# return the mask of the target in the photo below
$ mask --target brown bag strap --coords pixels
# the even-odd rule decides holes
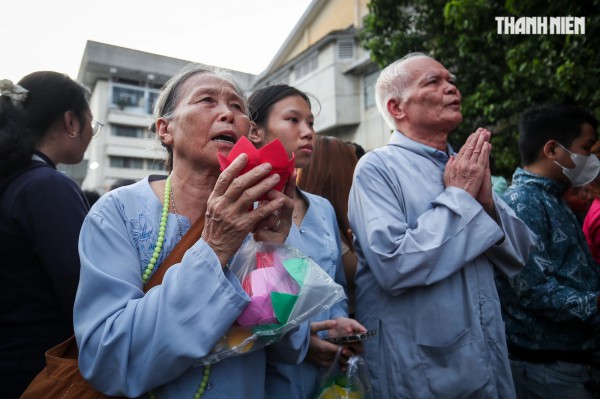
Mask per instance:
[[[186,233],[160,265],[157,270],[150,279],[144,286],[144,292],[146,292],[155,286],[161,284],[167,270],[173,265],[177,263],[180,263],[186,251],[196,242],[200,239],[204,226],[204,217],[202,216],[194,223]]]

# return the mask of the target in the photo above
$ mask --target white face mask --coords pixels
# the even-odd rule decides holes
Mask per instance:
[[[600,159],[595,155],[586,156],[584,155],[572,153],[563,146],[559,144],[563,149],[569,153],[575,165],[575,167],[571,169],[565,167],[556,161],[553,162],[561,168],[563,172],[571,182],[573,187],[578,187],[583,186],[593,181],[597,177],[600,172]]]

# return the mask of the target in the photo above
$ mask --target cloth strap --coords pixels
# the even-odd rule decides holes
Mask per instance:
[[[200,239],[204,226],[205,218],[202,216],[194,223],[160,265],[155,273],[151,277],[144,287],[144,292],[148,291],[153,287],[161,284],[167,270],[173,265],[177,263],[180,263],[186,251],[196,242]]]

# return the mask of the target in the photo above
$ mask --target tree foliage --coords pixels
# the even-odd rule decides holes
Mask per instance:
[[[519,163],[517,123],[519,114],[531,105],[552,102],[570,103],[589,109],[598,117],[600,112],[600,0],[575,1],[565,0],[546,1],[488,0],[371,0],[361,36],[362,45],[370,51],[372,59],[382,68],[406,54],[415,51],[428,53],[441,62],[458,77],[457,84],[463,96],[463,122],[450,138],[457,147],[478,126],[491,127],[496,173],[509,177]],[[545,16],[549,17],[566,16],[586,17],[585,35],[509,35],[497,33],[496,16]]]

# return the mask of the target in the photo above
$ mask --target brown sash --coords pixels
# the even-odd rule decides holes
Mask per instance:
[[[177,263],[180,263],[186,251],[196,242],[200,239],[204,226],[204,217],[200,217],[190,228],[160,265],[158,269],[144,286],[144,292],[146,292],[155,286],[160,285],[168,268]]]
[[[78,368],[78,349],[75,337],[71,336],[68,340],[48,350],[45,354],[46,366],[35,378],[19,399],[54,399],[59,398],[68,399],[72,398],[83,399],[104,399],[109,397],[95,390],[81,375]],[[185,252],[200,238],[204,227],[204,217],[200,217],[191,227],[161,264],[158,269],[144,287],[144,292],[157,285],[161,284],[166,271],[171,266],[181,261]]]

